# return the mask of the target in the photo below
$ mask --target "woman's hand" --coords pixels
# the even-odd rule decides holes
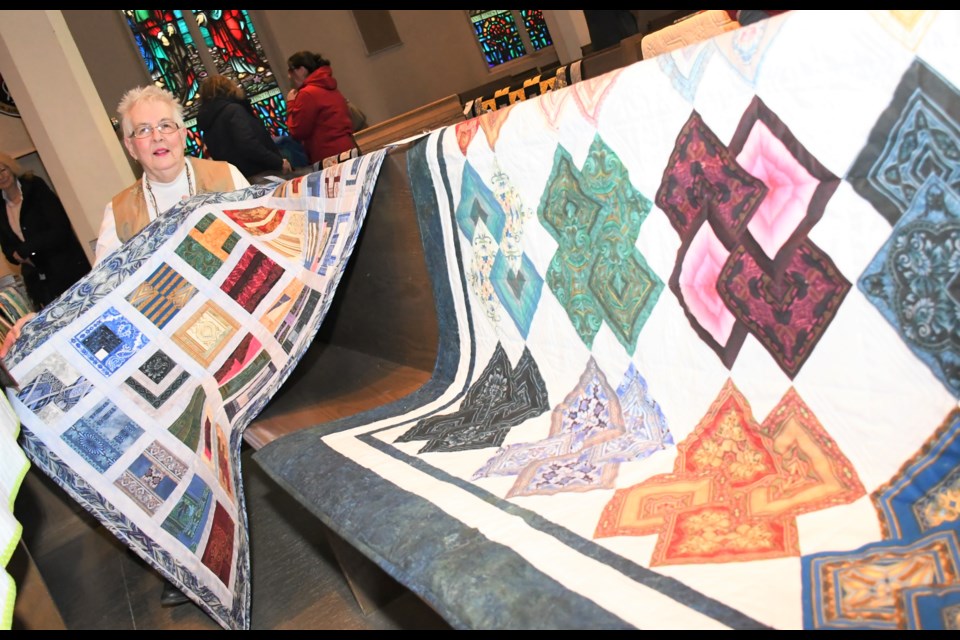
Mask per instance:
[[[297,96],[298,92],[296,88],[292,88],[288,93],[286,99],[287,103],[294,101]]]
[[[288,159],[284,158],[282,162],[282,173],[287,174],[292,173],[293,169],[291,164]]]
[[[17,320],[16,322],[7,333],[0,347],[0,358],[5,357],[8,352],[20,335],[22,326],[36,316],[36,313],[30,313]]]

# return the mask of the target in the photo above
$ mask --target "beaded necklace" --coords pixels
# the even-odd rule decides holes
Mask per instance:
[[[156,198],[152,190],[152,186],[148,177],[145,172],[144,177],[144,181],[154,209],[155,216],[159,216],[161,212],[160,212]],[[191,198],[195,194],[194,183],[193,184],[192,172],[188,161],[185,165],[188,184],[188,193]]]

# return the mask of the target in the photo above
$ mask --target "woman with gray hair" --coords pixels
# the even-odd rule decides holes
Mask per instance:
[[[28,295],[38,310],[46,306],[91,270],[90,263],[59,198],[41,177],[23,171],[18,161],[7,153],[0,153],[0,189],[5,207],[4,215],[0,215],[0,246],[8,262],[18,266]]]
[[[95,258],[97,264],[144,228],[150,222],[181,201],[199,193],[232,191],[248,187],[249,183],[236,166],[225,162],[186,157],[186,133],[181,106],[170,92],[153,85],[131,89],[123,97],[118,106],[124,144],[129,154],[143,169],[143,176],[129,187],[114,196],[106,206],[98,237]]]

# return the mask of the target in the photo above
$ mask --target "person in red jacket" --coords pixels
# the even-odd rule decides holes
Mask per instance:
[[[337,88],[337,81],[333,76],[329,61],[318,54],[307,51],[300,51],[288,57],[288,74],[294,87],[287,95],[288,117],[287,123],[291,136],[304,144],[311,163],[317,163],[327,158],[350,150],[356,146],[353,136],[353,126],[347,101]]]

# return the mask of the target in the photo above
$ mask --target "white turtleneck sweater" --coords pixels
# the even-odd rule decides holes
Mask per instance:
[[[161,213],[167,211],[182,200],[188,199],[190,195],[189,182],[187,175],[187,162],[184,167],[172,182],[164,183],[150,180],[150,185],[153,195],[156,199],[156,210],[147,185],[147,177],[145,172],[141,178],[147,205],[147,209],[151,222]],[[111,200],[107,203],[99,231],[95,253],[95,266],[122,244],[116,232],[116,224]],[[236,167],[231,164],[230,169],[231,176],[237,189],[245,188],[250,184]]]

